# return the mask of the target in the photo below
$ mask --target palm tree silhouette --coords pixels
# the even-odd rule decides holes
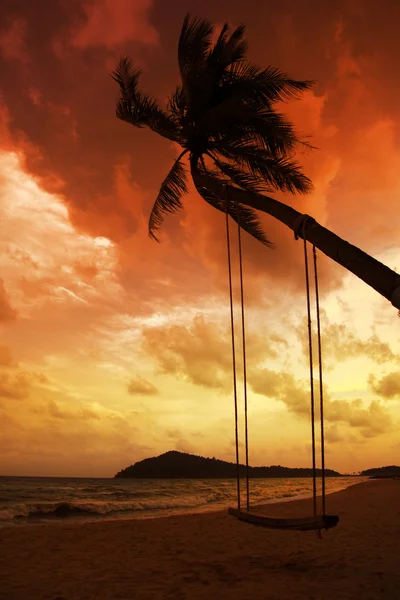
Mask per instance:
[[[276,109],[277,102],[295,98],[314,84],[310,81],[295,81],[275,67],[262,68],[246,61],[247,43],[244,37],[245,27],[241,26],[231,31],[226,22],[213,44],[214,27],[208,21],[186,15],[178,42],[178,55],[181,83],[169,99],[166,109],[160,107],[156,100],[137,89],[141,71],[134,66],[129,58],[123,56],[111,77],[119,84],[120,92],[116,112],[118,118],[140,128],[147,126],[160,135],[180,145],[182,150],[162,184],[149,218],[149,235],[156,240],[166,214],[175,213],[183,208],[182,198],[187,192],[187,172],[183,160],[187,156],[191,177],[198,192],[207,203],[219,210],[228,213],[248,233],[267,246],[272,246],[260,224],[255,209],[270,214],[291,228],[298,237],[304,237],[325,254],[346,268],[400,308],[400,276],[377,260],[320,225],[312,218],[273,198],[269,194],[278,191],[307,194],[312,191],[312,184],[293,157],[299,146],[311,147],[308,142],[299,138],[292,125]]]

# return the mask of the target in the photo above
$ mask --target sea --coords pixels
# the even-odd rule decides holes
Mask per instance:
[[[0,527],[7,526],[21,527],[39,523],[104,521],[109,520],[159,518],[159,517],[220,510],[236,504],[236,480],[212,479],[108,479],[29,477],[10,477],[2,476],[0,480]],[[312,497],[312,478],[294,478],[274,479],[250,479],[250,502],[252,506]],[[343,489],[366,478],[356,477],[328,477],[326,481],[326,492],[331,493]],[[242,480],[242,501],[245,500],[245,482]]]

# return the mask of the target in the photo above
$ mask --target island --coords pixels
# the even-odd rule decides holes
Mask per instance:
[[[211,458],[207,458],[177,451],[169,451],[156,457],[148,458],[137,462],[133,465],[127,467],[116,474],[114,478],[134,478],[175,479],[179,478],[198,479],[232,479],[237,477],[237,464]],[[290,468],[277,465],[258,467],[249,467],[249,478],[295,478],[312,477],[312,468]],[[338,472],[327,468],[324,473],[328,477],[338,477],[343,476]],[[246,477],[246,467],[242,463],[239,467],[240,477]],[[321,477],[321,470],[317,469],[317,475]]]
[[[376,479],[379,478],[400,478],[400,466],[393,465],[387,466],[376,468],[369,469],[365,470],[360,473],[361,476],[365,476]]]

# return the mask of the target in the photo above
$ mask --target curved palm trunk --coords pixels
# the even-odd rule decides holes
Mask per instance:
[[[350,271],[390,301],[396,308],[400,309],[400,275],[358,248],[350,244],[312,219],[305,228],[305,238],[326,255]],[[297,231],[304,215],[291,207],[279,201],[264,195],[240,189],[229,185],[225,186],[201,174],[192,163],[192,177],[199,194],[204,187],[221,198],[225,198],[231,202],[238,202],[268,214],[279,220],[302,237],[302,231]]]

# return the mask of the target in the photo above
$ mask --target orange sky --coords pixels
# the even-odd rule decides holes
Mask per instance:
[[[154,2],[150,0],[26,1],[0,5],[0,217],[1,221],[0,320],[0,474],[109,476],[137,460],[174,448],[234,461],[232,388],[224,220],[191,191],[185,200],[186,212],[166,220],[160,246],[147,237],[147,219],[158,188],[178,149],[146,130],[137,130],[114,118],[117,90],[109,75],[121,53],[128,53],[144,71],[140,85],[163,101],[177,83],[176,43],[183,18],[188,10],[215,22],[246,23],[250,58],[261,65],[274,64],[298,78],[317,80],[315,91],[285,108],[301,133],[312,134],[315,152],[299,157],[316,188],[312,197],[285,199],[394,269],[400,262],[398,212],[400,189],[400,87],[397,80],[400,6],[397,0],[321,3],[314,0],[259,3],[255,0]],[[326,376],[327,462],[329,467],[348,472],[398,461],[400,414],[400,322],[392,305],[353,276],[321,256],[320,265]],[[310,465],[310,429],[307,379],[305,303],[301,243],[277,223],[263,216],[267,232],[278,247],[273,252],[244,236],[244,263],[248,323],[250,463],[301,466]]]

